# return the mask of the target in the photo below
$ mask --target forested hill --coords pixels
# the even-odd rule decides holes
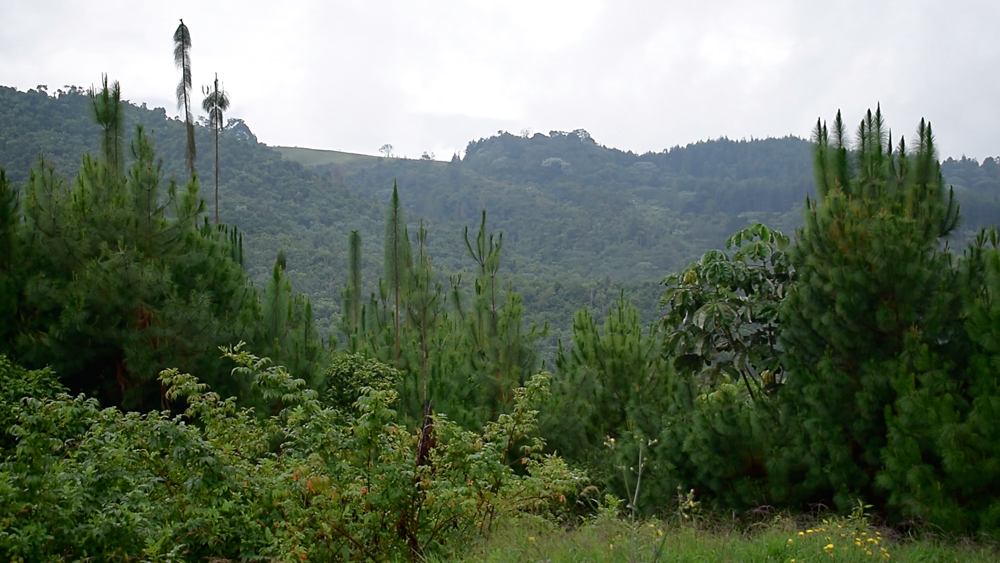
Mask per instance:
[[[729,234],[756,220],[789,233],[801,222],[801,207],[812,188],[810,144],[797,138],[704,141],[655,153],[636,154],[602,146],[583,130],[519,136],[504,133],[469,143],[463,157],[444,162],[423,159],[387,158],[282,148],[283,154],[259,143],[245,123],[231,119],[220,140],[220,209],[223,222],[239,225],[245,235],[245,262],[251,278],[260,281],[269,275],[277,250],[284,249],[295,288],[310,295],[321,330],[330,327],[339,310],[341,289],[346,281],[347,237],[352,228],[361,231],[364,251],[364,286],[371,289],[380,275],[384,206],[396,180],[413,234],[422,219],[429,230],[428,249],[437,269],[446,274],[471,267],[462,238],[465,225],[475,225],[485,207],[490,229],[504,232],[502,273],[511,277],[524,297],[529,321],[552,321],[556,338],[569,329],[571,315],[583,304],[603,311],[623,288],[631,294],[647,319],[657,315],[658,280],[722,243]],[[89,114],[89,97],[79,87],[53,93],[0,88],[0,163],[15,183],[23,182],[41,153],[65,176],[74,175],[82,151],[97,149],[97,130]],[[946,180],[955,184],[965,218],[963,234],[1000,219],[1000,168],[995,161],[948,160],[942,164]],[[161,109],[127,105],[128,134],[139,123],[152,134],[167,173],[186,179],[184,125]],[[197,126],[198,168],[204,198],[210,201],[214,183],[211,130]]]
[[[745,141],[715,140],[642,156],[600,146],[583,131],[524,137],[504,133],[469,144],[464,157],[439,166],[406,159],[382,159],[367,167],[354,162],[318,166],[343,178],[352,191],[385,197],[393,178],[397,178],[410,209],[435,221],[473,221],[485,206],[492,226],[505,233],[505,243],[515,259],[514,271],[527,276],[576,275],[591,278],[607,277],[624,281],[656,279],[696,258],[707,248],[721,244],[727,235],[756,219],[790,230],[800,221],[800,207],[812,186],[808,142],[794,138]]]
[[[319,326],[325,331],[339,307],[339,292],[345,281],[347,233],[360,227],[367,236],[366,252],[379,253],[382,242],[374,235],[382,230],[383,207],[372,199],[349,193],[345,187],[300,164],[283,159],[279,153],[257,141],[250,129],[240,120],[230,119],[220,139],[220,209],[222,222],[238,225],[244,234],[244,262],[250,276],[260,288],[270,275],[279,248],[287,254],[288,271],[295,288],[310,295]],[[0,87],[0,162],[15,185],[22,184],[41,154],[61,175],[72,178],[80,164],[80,155],[87,150],[96,153],[99,135],[90,113],[90,97],[79,87],[52,93],[36,90],[26,92]],[[165,174],[184,182],[188,177],[185,160],[185,123],[169,117],[163,108],[150,109],[144,105],[126,104],[126,149],[137,125],[142,125],[155,141],[157,154],[163,157]],[[211,203],[214,189],[214,143],[210,129],[198,125],[196,129],[197,163],[202,196]],[[209,202],[209,215],[214,214]]]
[[[800,224],[802,206],[807,195],[813,195],[811,143],[794,137],[734,141],[723,138],[641,155],[601,146],[584,130],[517,136],[506,133],[468,143],[464,157],[445,164],[407,159],[359,159],[333,155],[325,165],[317,154],[288,153],[345,180],[352,191],[387,199],[393,179],[398,179],[409,209],[436,222],[472,222],[482,207],[488,209],[492,227],[504,231],[508,248],[515,258],[514,271],[525,275],[603,277],[628,281],[650,279],[683,266],[706,249],[721,244],[728,235],[756,220],[790,233]],[[1000,167],[992,157],[983,161],[946,159],[942,166],[948,182],[955,186],[966,219],[958,237],[963,238],[1000,218]]]

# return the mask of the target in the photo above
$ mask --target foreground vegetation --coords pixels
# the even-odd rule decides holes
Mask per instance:
[[[461,554],[435,561],[506,563],[539,562],[556,563],[650,563],[654,562],[675,563],[797,563],[827,561],[853,562],[896,561],[911,563],[985,563],[995,561],[1000,553],[995,545],[977,544],[955,539],[911,538],[865,523],[831,517],[811,519],[781,515],[766,515],[750,521],[725,521],[718,517],[699,522],[680,524],[673,520],[644,520],[635,527],[620,519],[595,519],[570,527],[558,526],[548,521],[521,519],[500,528],[491,536],[476,543]]]
[[[179,414],[162,411],[140,414],[100,408],[93,398],[66,395],[48,372],[27,373],[0,357],[0,382],[5,390],[0,415],[10,425],[0,466],[0,553],[16,561],[144,560],[155,561],[223,559],[295,561],[363,558],[375,561],[419,558],[496,527],[497,522],[522,511],[541,513],[555,509],[578,489],[583,477],[567,468],[558,457],[541,455],[541,443],[534,435],[536,411],[532,409],[547,388],[547,377],[540,374],[516,392],[512,412],[472,433],[441,416],[428,415],[415,434],[396,413],[392,368],[356,357],[342,356],[331,368],[331,375],[345,374],[317,393],[287,372],[236,348],[224,352],[243,372],[254,377],[256,390],[266,399],[280,399],[283,409],[266,418],[212,392],[193,376],[166,369],[159,377]]]

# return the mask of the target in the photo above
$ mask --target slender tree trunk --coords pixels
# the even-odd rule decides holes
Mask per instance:
[[[421,338],[422,354],[423,396],[423,401],[426,406],[428,403],[428,368],[427,364],[428,360],[428,351],[426,333],[426,319],[427,315],[425,310],[421,320]]]
[[[399,328],[400,304],[402,298],[401,293],[406,290],[406,277],[409,266],[409,255],[408,240],[400,206],[397,187],[394,180],[393,192],[390,205],[387,211],[386,224],[384,260],[384,267],[386,280],[391,286],[394,306],[393,317],[393,343],[395,367],[398,367],[400,340]]]
[[[362,264],[361,247],[361,238],[359,230],[352,230],[349,237],[348,272],[349,278],[348,283],[348,287],[351,310],[351,320],[355,329],[358,327],[361,304],[361,268]]]
[[[219,218],[219,145],[219,128],[220,124],[217,121],[215,128],[215,197],[215,223],[217,227],[220,221]],[[218,94],[218,90],[216,88],[216,94]]]
[[[395,293],[395,302],[393,324],[394,322],[394,367],[399,367],[399,347],[400,349],[399,340],[399,292],[398,289]],[[397,275],[396,285],[397,289],[399,287],[398,282],[398,277]]]

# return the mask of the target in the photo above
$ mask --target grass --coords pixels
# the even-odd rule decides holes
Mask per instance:
[[[379,157],[338,151],[313,149],[296,147],[277,147],[270,147],[281,153],[284,158],[308,167],[330,164],[344,165],[351,164],[374,164]]]
[[[312,167],[333,164],[341,166],[368,166],[376,164],[383,157],[329,150],[312,149],[308,148],[275,146],[271,148],[281,153],[283,157],[291,161],[296,162],[308,167]],[[420,162],[432,166],[444,166],[448,163],[436,160],[426,161],[415,159],[407,159],[399,157],[392,158],[401,158],[410,162]]]
[[[592,520],[572,528],[557,525],[543,519],[521,519],[500,527],[489,538],[467,548],[447,562],[530,563],[593,562],[597,563],[762,562],[788,563],[837,561],[846,563],[884,561],[927,563],[960,562],[966,563],[993,562],[1000,560],[1000,551],[994,546],[969,542],[907,539],[857,520],[833,518],[810,523],[787,516],[773,516],[768,521],[749,524],[696,522],[681,524],[650,520],[634,526],[623,520],[606,518]]]

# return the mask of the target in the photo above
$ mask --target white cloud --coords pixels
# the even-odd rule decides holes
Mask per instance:
[[[505,2],[431,1],[248,2],[244,1],[151,3],[99,0],[89,2],[0,0],[0,82],[24,89],[38,85],[93,84],[103,71],[122,82],[126,98],[174,108],[173,91],[178,77],[172,61],[172,34],[181,16],[192,30],[195,83],[208,83],[216,71],[232,96],[232,116],[245,118],[263,142],[374,153],[385,141],[412,157],[431,150],[444,159],[471,140],[505,129],[512,131],[586,128],[603,144],[642,152],[719,136],[807,135],[816,117],[831,118],[839,107],[850,124],[879,101],[896,131],[910,134],[921,116],[933,120],[943,154],[983,157],[1000,154],[995,132],[1000,124],[997,34],[992,25],[1000,15],[996,2],[848,1],[834,3],[709,1],[598,1],[509,0]]]

